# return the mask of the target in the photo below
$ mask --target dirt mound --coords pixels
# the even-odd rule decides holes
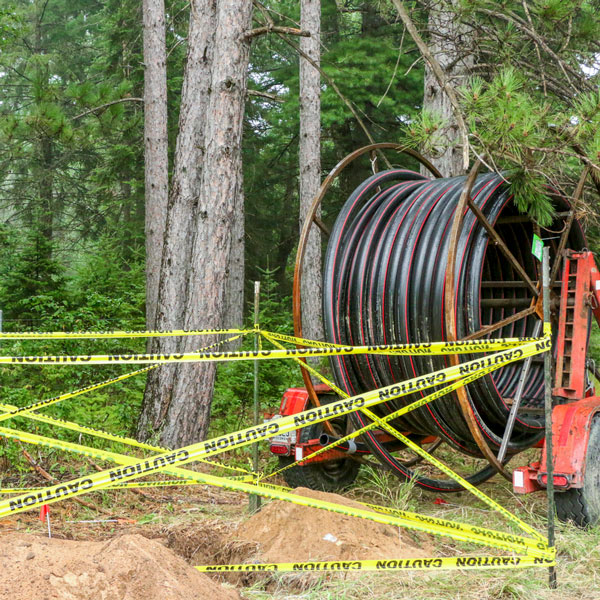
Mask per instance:
[[[371,521],[281,501],[273,501],[238,527],[235,535],[241,542],[259,542],[258,556],[244,558],[269,562],[290,562],[308,560],[337,560],[421,557],[431,555],[432,545],[426,535],[410,533],[405,530]],[[297,487],[295,494],[357,508],[366,509],[362,504],[338,495]]]
[[[0,537],[0,597],[15,600],[131,600],[239,600],[241,596],[234,590],[225,588],[191,567],[182,559],[158,542],[139,535],[126,535],[104,542],[89,542],[51,539],[25,534],[11,534]]]

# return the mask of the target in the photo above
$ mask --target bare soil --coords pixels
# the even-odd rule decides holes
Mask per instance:
[[[366,520],[280,501],[266,502],[256,515],[240,519],[247,506],[245,496],[223,493],[215,501],[227,516],[211,516],[201,513],[207,500],[202,489],[171,495],[168,500],[178,506],[180,516],[171,522],[140,524],[134,519],[124,519],[115,527],[100,524],[93,526],[66,524],[72,516],[56,508],[53,512],[53,539],[44,536],[45,524],[28,512],[16,521],[3,520],[0,529],[0,599],[22,600],[238,600],[242,597],[230,586],[247,587],[260,579],[265,590],[274,585],[269,574],[239,573],[205,575],[194,569],[193,565],[265,562],[299,562],[309,560],[331,560],[384,559],[430,556],[435,553],[431,537]],[[304,496],[364,509],[364,505],[339,495],[299,488],[294,491]],[[288,588],[311,588],[316,578],[303,574],[285,579]],[[64,505],[61,509],[73,509],[73,505]],[[39,534],[23,533],[24,528]],[[133,509],[129,516],[137,516]]]
[[[231,588],[227,589],[195,569],[159,542],[137,534],[125,535],[103,542],[50,539],[38,535],[10,533],[0,536],[0,598],[17,600],[240,600],[239,594]]]
[[[313,560],[344,560],[404,558],[430,556],[433,551],[427,535],[418,536],[391,526],[323,510],[298,505],[282,501],[272,501],[260,511],[241,524],[233,534],[241,543],[257,544],[255,559],[265,562],[291,562]],[[339,495],[297,487],[295,494],[365,510],[365,505]]]

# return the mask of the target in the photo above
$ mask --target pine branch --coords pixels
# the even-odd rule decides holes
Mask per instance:
[[[94,113],[101,110],[113,105],[125,102],[133,101],[138,102],[144,102],[143,98],[132,97],[124,98],[106,103],[102,105],[87,110],[80,114],[73,117],[73,120],[77,120],[89,114]]]
[[[250,89],[247,90],[247,96],[253,96],[263,98],[279,103],[285,103],[282,99],[277,97],[277,95]]]
[[[577,93],[578,91],[572,83],[566,71],[568,71],[579,80],[582,86],[590,90],[594,88],[582,78],[582,74],[578,72],[553,51],[542,37],[525,25],[521,19],[514,18],[516,16],[484,8],[476,7],[476,11],[491,17],[503,20],[513,25],[537,44],[549,55],[554,59],[561,69],[567,80]],[[395,4],[399,0],[393,0]]]

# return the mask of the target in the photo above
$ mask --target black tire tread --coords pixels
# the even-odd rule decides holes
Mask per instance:
[[[349,458],[346,459],[348,468],[343,477],[336,479],[335,481],[328,477],[324,477],[323,463],[319,463],[309,464],[305,466],[296,466],[284,471],[283,476],[288,486],[293,488],[300,487],[304,487],[315,490],[329,492],[336,492],[345,490],[354,483],[360,467],[360,463]],[[280,467],[288,466],[296,461],[291,457],[280,457],[279,460]]]
[[[591,525],[592,521],[586,507],[584,496],[583,489],[571,489],[564,492],[559,492],[555,494],[555,501],[557,516],[560,521],[567,522],[571,521],[581,527],[587,527]]]
[[[594,526],[600,521],[600,412],[592,417],[588,442],[586,450],[584,482],[582,488],[573,488],[564,492],[556,492],[555,497],[555,502],[557,517],[564,522],[570,521],[583,528]]]

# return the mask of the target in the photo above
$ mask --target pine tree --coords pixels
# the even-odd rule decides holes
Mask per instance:
[[[589,165],[597,187],[600,191],[600,139],[598,132],[600,105],[598,93],[600,44],[597,33],[600,29],[600,17],[594,2],[569,0],[522,1],[497,3],[486,0],[471,0],[432,2],[424,0],[418,4],[423,11],[414,11],[412,17],[418,25],[432,8],[442,5],[451,13],[456,35],[451,41],[458,56],[470,55],[472,64],[470,76],[457,90],[461,113],[465,122],[471,159],[481,156],[491,169],[502,171],[513,186],[517,206],[530,214],[540,225],[548,225],[554,209],[544,188],[548,184],[559,189],[572,188],[584,165]],[[406,128],[408,140],[432,155],[445,151],[440,133],[446,125],[444,115],[428,112]],[[469,30],[469,36],[460,36],[462,30]]]

